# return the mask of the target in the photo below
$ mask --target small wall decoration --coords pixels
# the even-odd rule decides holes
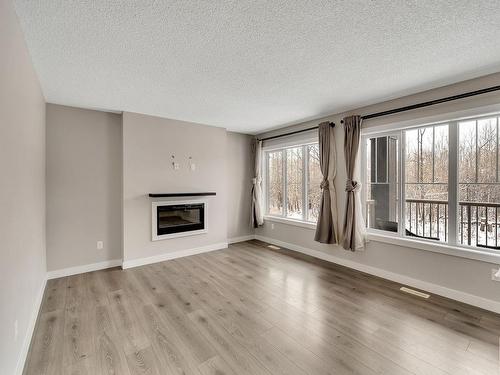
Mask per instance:
[[[190,171],[195,171],[196,169],[196,165],[193,160],[192,156],[189,156],[188,161],[188,166]]]
[[[172,166],[173,170],[178,170],[180,169],[180,165],[175,160],[175,155],[173,155],[171,156],[172,160]]]

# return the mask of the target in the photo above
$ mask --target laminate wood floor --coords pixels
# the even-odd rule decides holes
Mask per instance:
[[[336,374],[419,374],[423,375],[500,374],[499,357],[500,315],[436,296],[426,300],[400,292],[398,284],[286,250],[272,251],[263,242],[251,241],[232,245],[227,249],[126,270],[111,269],[52,280],[48,282],[25,369],[24,374],[113,374],[122,375],[149,374],[153,375],[174,374],[218,375],[227,374]]]

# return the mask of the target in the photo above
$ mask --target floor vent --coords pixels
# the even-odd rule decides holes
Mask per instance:
[[[429,294],[418,291],[405,287],[401,287],[400,290],[406,293],[418,296],[426,299],[430,297],[430,295]]]
[[[274,250],[278,250],[282,248],[279,247],[274,245],[268,245],[267,247]]]

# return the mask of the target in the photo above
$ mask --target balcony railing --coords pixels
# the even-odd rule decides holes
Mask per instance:
[[[448,202],[440,200],[406,199],[406,224],[407,234],[411,236],[421,237],[430,239],[448,241]]]
[[[459,226],[460,243],[464,244],[490,248],[499,249],[499,211],[500,203],[474,202],[459,202],[460,219]]]
[[[458,237],[457,241],[461,244],[500,250],[499,246],[500,242],[499,234],[500,230],[500,203],[478,202],[472,202],[460,201],[458,211],[459,216],[458,220]],[[406,199],[406,218],[405,223],[406,235],[421,238],[444,241],[448,241],[449,229],[449,217],[448,202],[443,200],[411,199]],[[375,218],[377,217],[374,209],[375,201],[371,200],[367,202],[368,214],[368,222],[372,224],[381,220]],[[397,222],[382,221],[386,227],[392,222],[394,228],[397,228]]]

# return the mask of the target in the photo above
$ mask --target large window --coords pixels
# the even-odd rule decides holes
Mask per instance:
[[[454,245],[478,247],[494,250],[500,250],[500,182],[499,115],[443,123],[372,135],[363,137],[365,204],[364,209],[367,227],[376,230],[388,232],[404,237],[443,242]]]
[[[398,231],[399,214],[398,201],[398,193],[399,189],[398,174],[399,169],[398,162],[399,136],[396,134],[387,135],[372,137],[366,139],[367,168],[367,191],[366,222],[368,227],[371,228],[394,232]]]
[[[319,147],[317,143],[313,143],[265,151],[265,177],[266,215],[308,222],[317,222],[321,193],[320,185],[322,176],[319,166]]]
[[[448,221],[448,183],[449,141],[448,137],[449,129],[448,123],[434,126],[422,127],[405,131],[405,153],[404,157],[405,185],[405,209],[406,213],[405,230],[405,235],[443,241],[447,240],[449,222]]]
[[[458,152],[458,194],[459,206],[458,211],[459,219],[458,228],[459,242],[467,245],[499,249],[500,242],[499,233],[500,184],[499,177],[499,117],[490,117],[458,122],[459,141]]]

